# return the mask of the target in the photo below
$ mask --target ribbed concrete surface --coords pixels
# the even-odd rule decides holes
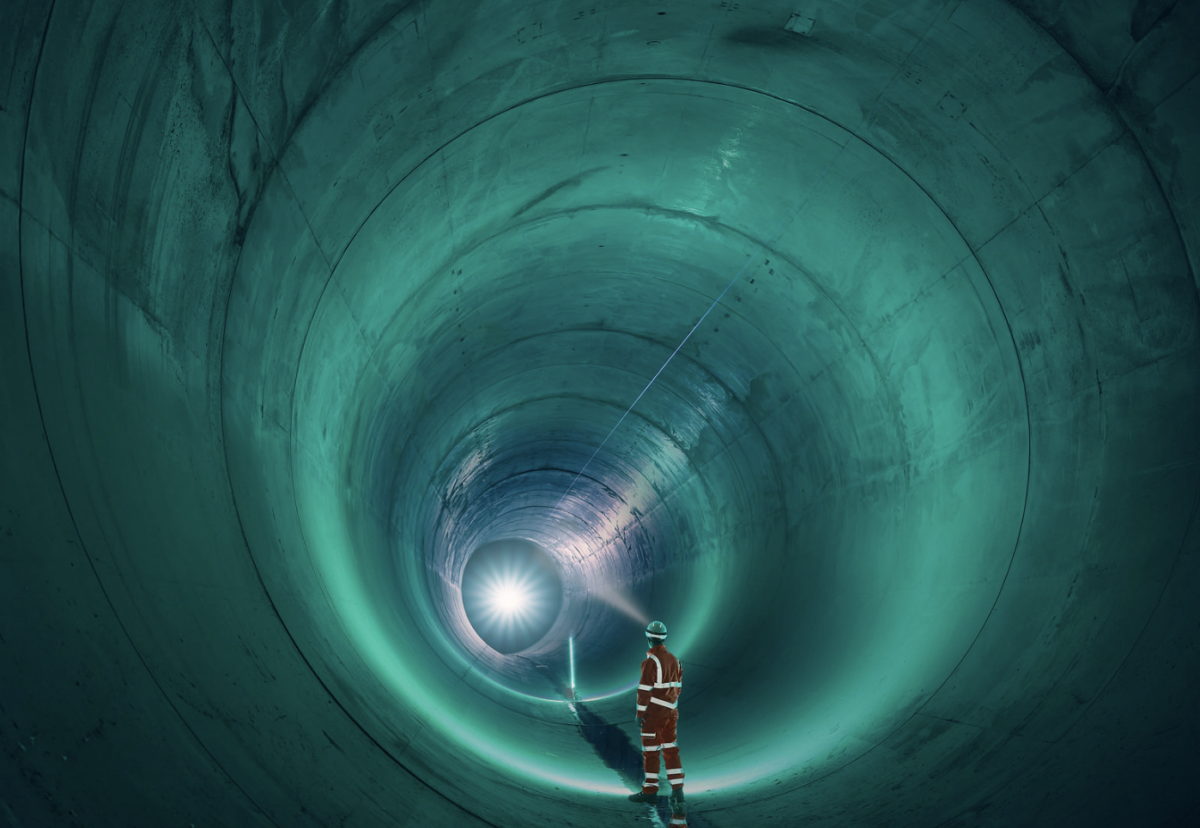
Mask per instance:
[[[625,802],[620,729],[634,735],[632,689],[641,652],[639,612],[666,621],[686,673],[680,733],[694,825],[1012,826],[1179,825],[1197,811],[1200,449],[1199,7],[1183,2],[757,2],[84,3],[58,0],[0,10],[0,256],[0,463],[0,812],[11,826],[629,825],[657,817]],[[563,609],[546,640],[516,658],[488,651],[468,625],[457,587],[470,552],[506,536],[541,543],[563,568]],[[582,710],[557,701],[569,635],[576,636]],[[729,289],[625,419],[621,416],[725,288]]]

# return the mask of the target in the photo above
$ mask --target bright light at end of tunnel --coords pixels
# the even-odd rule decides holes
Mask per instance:
[[[510,540],[485,545],[473,554],[463,572],[461,588],[464,608],[473,629],[491,647],[501,653],[513,653],[524,649],[542,639],[558,615],[562,602],[562,584],[557,565],[545,551],[530,542]]]
[[[511,581],[506,581],[493,586],[490,593],[490,603],[493,610],[500,615],[511,616],[520,614],[529,602],[530,597],[527,588],[523,584]]]

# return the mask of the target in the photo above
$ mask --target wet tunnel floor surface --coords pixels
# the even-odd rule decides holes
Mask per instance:
[[[622,728],[607,721],[581,701],[576,700],[569,705],[579,725],[580,733],[604,764],[616,772],[631,793],[641,790],[644,773],[640,744],[636,746]],[[648,822],[655,826],[669,826],[672,815],[667,794],[662,794],[655,806],[645,803],[626,803],[635,822]],[[535,668],[570,702],[572,687],[550,667],[538,663]],[[688,828],[708,828],[709,824],[694,809],[694,804],[689,800],[686,815]],[[686,755],[683,755],[683,766],[686,774]]]
[[[618,726],[607,722],[581,702],[576,702],[571,706],[579,723],[581,734],[602,761],[616,773],[632,792],[640,791],[643,778],[643,766],[640,746],[635,746],[625,731]],[[668,795],[662,794],[656,805],[628,803],[631,813],[636,814],[637,821],[648,820],[655,825],[669,825],[672,816]],[[693,809],[693,804],[688,801],[687,823],[690,828],[704,828],[708,825]]]

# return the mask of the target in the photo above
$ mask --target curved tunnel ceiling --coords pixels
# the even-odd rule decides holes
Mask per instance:
[[[985,0],[920,3],[335,3],[94,6],[64,1],[0,13],[12,67],[4,114],[4,465],[0,647],[2,661],[0,804],[12,825],[612,825],[656,817],[624,802],[637,763],[632,698],[645,622],[663,619],[686,672],[679,731],[693,826],[1169,824],[1197,808],[1197,504],[1200,493],[1200,316],[1196,287],[1197,9],[1186,4],[1110,2],[1084,14]],[[488,647],[463,608],[463,574],[475,549],[502,542],[546,549],[559,582],[535,643],[513,654]]]

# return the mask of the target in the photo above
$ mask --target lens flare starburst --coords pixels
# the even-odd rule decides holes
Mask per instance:
[[[485,596],[483,616],[485,623],[503,627],[512,628],[527,624],[530,619],[540,614],[546,607],[547,601],[535,572],[529,571],[506,571],[489,574],[481,588]]]
[[[490,646],[502,653],[516,652],[534,644],[543,637],[558,615],[562,601],[562,586],[557,567],[547,553],[534,545],[510,542],[480,548],[472,557],[463,573],[462,588],[463,603],[469,620],[476,633]]]

